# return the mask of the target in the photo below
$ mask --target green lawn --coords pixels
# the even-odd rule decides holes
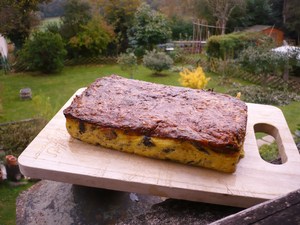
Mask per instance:
[[[60,74],[48,75],[43,75],[36,73],[22,73],[6,75],[0,75],[0,88],[2,92],[0,96],[3,106],[3,112],[1,117],[0,115],[0,123],[3,122],[15,121],[34,117],[44,106],[40,105],[37,106],[35,101],[24,101],[19,98],[19,91],[23,88],[30,87],[33,94],[33,98],[37,97],[42,98],[45,103],[50,102],[51,106],[51,110],[50,114],[54,115],[76,90],[89,84],[95,80],[96,78],[112,74],[117,74],[129,78],[129,74],[121,70],[118,65],[94,65],[90,66],[84,66],[66,67]],[[164,84],[179,86],[179,74],[174,72],[166,72],[162,75],[153,75],[151,71],[144,67],[139,66],[134,76],[135,79]],[[212,88],[216,91],[222,92],[226,91],[226,86],[218,86],[218,77],[213,74],[208,74],[211,79],[207,87],[208,88]]]
[[[64,69],[62,73],[53,75],[43,75],[32,73],[25,73],[6,75],[0,76],[0,84],[2,87],[2,91],[1,95],[3,107],[3,111],[0,122],[4,122],[25,119],[34,117],[39,109],[36,108],[35,101],[22,101],[19,97],[19,91],[23,88],[28,87],[32,88],[33,98],[38,96],[51,103],[51,113],[54,114],[73,94],[76,90],[89,84],[99,77],[116,73],[129,78],[128,74],[120,70],[119,66],[115,65],[109,65],[99,66],[84,66],[68,67]],[[176,85],[179,85],[178,80],[178,75],[176,74],[168,73],[168,76],[162,76],[158,77],[151,75],[151,71],[143,67],[139,67],[136,73],[135,79],[145,80],[160,83]]]
[[[5,182],[1,184],[0,185],[0,225],[11,225],[16,224],[16,199],[21,192],[29,188],[33,183],[29,183],[23,186],[15,187],[10,187],[10,185],[6,182]]]
[[[3,109],[2,115],[0,118],[0,123],[3,122],[13,121],[35,117],[44,108],[48,108],[48,112],[49,118],[55,114],[77,89],[86,86],[95,80],[96,78],[112,74],[117,74],[125,77],[129,77],[129,74],[121,70],[118,65],[90,65],[88,66],[84,66],[66,67],[60,74],[48,75],[43,75],[36,73],[23,73],[4,75],[0,75],[0,88],[1,92],[0,97],[2,99]],[[135,79],[143,80],[153,82],[179,86],[179,74],[174,72],[166,72],[161,76],[153,75],[151,71],[140,65],[134,75]],[[300,103],[296,102],[289,105],[280,107],[284,114],[292,132],[296,129],[297,124],[300,124]],[[208,74],[211,79],[207,88],[214,88],[215,91],[220,92],[225,92],[229,86],[223,85],[218,85],[219,77],[214,74]],[[30,101],[24,101],[20,100],[19,95],[20,88],[30,87],[32,90],[34,99],[43,99],[37,104],[36,100]],[[246,84],[250,84],[243,81],[233,80]],[[50,108],[46,105],[50,103]]]

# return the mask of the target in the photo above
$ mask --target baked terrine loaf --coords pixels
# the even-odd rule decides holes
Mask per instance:
[[[125,78],[113,75],[95,80],[81,95],[74,98],[70,106],[63,111],[66,118],[66,128],[71,136],[82,141],[112,149],[158,159],[169,160],[185,164],[199,166],[229,173],[234,172],[243,151],[247,120],[247,105],[239,99],[223,94],[201,90],[157,84]]]

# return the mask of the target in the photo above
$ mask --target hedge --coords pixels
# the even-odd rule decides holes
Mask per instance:
[[[206,51],[206,52],[209,57],[226,59],[227,58],[236,58],[239,54],[241,51],[250,46],[254,46],[267,43],[270,44],[272,43],[272,38],[262,33],[256,32],[236,32],[224,35],[212,36],[207,40]]]

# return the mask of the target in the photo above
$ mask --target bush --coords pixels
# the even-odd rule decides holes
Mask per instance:
[[[276,142],[271,143],[273,144],[266,144],[262,145],[259,149],[259,151],[261,158],[268,162],[271,162],[279,158],[280,157],[278,147]]]
[[[210,79],[211,78],[207,78],[201,67],[196,68],[198,69],[193,70],[185,69],[181,72],[180,73],[180,77],[179,82],[180,82],[182,86],[188,87],[196,89],[202,89],[206,86]]]
[[[183,50],[179,48],[176,48],[172,51],[168,52],[168,55],[172,58],[175,63],[183,63],[186,53]]]
[[[263,104],[267,104],[280,106],[289,104],[293,101],[300,101],[300,96],[294,93],[281,91],[259,86],[253,85],[249,86],[245,86],[237,85],[238,86],[231,89],[226,93],[236,97],[237,92],[241,92],[241,99],[245,101],[246,102]]]
[[[252,47],[252,46],[242,51],[238,58],[238,61],[244,70],[253,74],[265,74],[263,75],[276,74],[281,75],[284,69],[285,64],[287,63],[287,59],[286,59],[278,54],[273,53],[270,48],[262,46],[256,47]]]
[[[236,32],[234,33],[228,34],[226,35],[212,36],[207,40],[206,51],[209,57],[222,58],[222,59],[231,58],[236,58],[242,50],[249,47],[250,46],[257,46],[266,43],[271,43],[272,39],[269,37],[261,33],[255,32]]]
[[[133,73],[135,69],[136,71],[137,65],[137,58],[133,52],[128,52],[125,54],[126,53],[121,54],[118,58],[118,64],[120,65],[121,69],[125,71],[129,71],[130,75],[130,78],[133,78]]]
[[[172,32],[172,40],[183,40],[181,39],[187,40],[191,39],[193,35],[193,24],[189,21],[175,16],[171,18],[171,21],[170,25]]]
[[[170,69],[174,62],[173,62],[172,58],[165,53],[163,52],[158,52],[155,50],[151,51],[147,51],[143,58],[143,64],[148,68],[155,71],[156,72],[160,72],[164,70]]]
[[[29,119],[31,120],[26,120],[15,122],[0,125],[0,146],[5,150],[6,154],[12,154],[16,156],[19,156],[22,152],[28,145],[36,136],[46,124],[46,121],[42,119]]]
[[[82,31],[78,33],[69,40],[69,46],[72,48],[73,54],[83,56],[96,56],[105,51],[109,43],[113,42],[115,34],[112,27],[110,26],[104,21],[99,17],[95,17],[89,21],[86,25],[82,25]]]
[[[45,26],[44,31],[48,31],[55,34],[60,34],[61,23],[57,22],[51,22],[49,23]]]
[[[64,49],[64,45],[61,36],[48,31],[44,32],[37,32],[33,34],[32,39],[28,39],[25,43],[20,53],[21,61],[27,65],[30,70],[36,71],[40,71],[44,73],[52,73],[59,72],[63,69],[64,65],[64,58],[66,54],[66,50]]]

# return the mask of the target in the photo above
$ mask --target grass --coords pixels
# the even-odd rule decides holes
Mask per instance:
[[[300,124],[300,102],[293,102],[290,104],[285,106],[281,106],[279,107],[282,111],[284,115],[290,129],[293,135],[295,131],[296,131]]]
[[[20,89],[28,87],[32,89],[33,97],[38,97],[43,99],[44,104],[48,102],[50,103],[51,107],[50,117],[54,115],[70,97],[76,90],[89,84],[97,78],[115,73],[123,76],[129,78],[129,74],[121,70],[118,65],[93,65],[91,66],[84,66],[66,67],[60,74],[48,75],[43,75],[36,73],[20,73],[0,76],[0,91],[2,87],[0,97],[2,100],[3,109],[2,116],[0,116],[0,123],[3,122],[15,121],[35,117],[39,112],[41,108],[45,108],[45,105],[37,105],[35,101],[24,101],[19,98],[19,93]],[[172,72],[164,72],[164,75],[153,75],[152,72],[144,67],[139,66],[133,78],[135,79],[177,86],[180,85],[178,81],[179,77],[178,73]],[[212,78],[207,88],[214,88],[215,91],[223,92],[226,90],[226,86],[222,85],[223,86],[218,85],[218,77],[214,74],[208,74],[208,76]]]
[[[29,188],[33,183],[29,183],[23,186],[15,187],[12,188],[8,183],[9,182],[5,182],[0,185],[0,194],[1,198],[0,203],[0,225],[11,225],[16,224],[16,199],[21,192]]]
[[[85,66],[67,67],[61,74],[49,75],[42,75],[34,73],[23,73],[0,76],[0,84],[2,87],[2,92],[0,96],[2,99],[3,111],[0,122],[5,122],[30,118],[34,117],[39,109],[37,109],[33,101],[24,101],[19,98],[19,93],[20,89],[27,87],[31,88],[34,97],[39,96],[50,102],[52,109],[52,114],[59,110],[61,106],[65,103],[76,90],[89,84],[99,77],[112,74],[112,73],[121,74],[126,77],[129,77],[129,75],[120,70],[119,66],[113,65],[100,65],[96,66]],[[141,74],[135,76],[135,79],[145,80],[154,82],[158,82],[166,84],[179,85],[175,74],[169,74],[169,76],[163,76],[159,77],[151,76],[151,72],[143,67],[139,67],[136,74]]]

